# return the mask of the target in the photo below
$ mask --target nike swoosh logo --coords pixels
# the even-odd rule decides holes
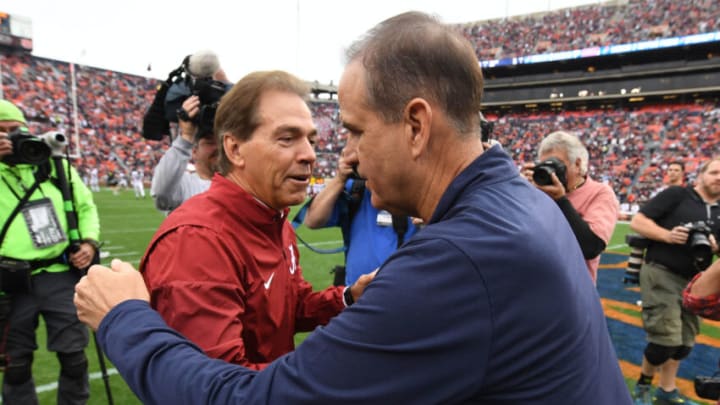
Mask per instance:
[[[274,273],[273,272],[267,281],[263,283],[266,290],[269,289],[271,283],[274,277]]]

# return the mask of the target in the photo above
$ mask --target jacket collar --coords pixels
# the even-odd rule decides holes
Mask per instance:
[[[438,222],[463,194],[471,184],[475,185],[488,186],[496,183],[508,181],[519,176],[519,171],[513,162],[504,150],[500,146],[496,145],[486,150],[479,156],[454,179],[443,194],[431,218],[430,223]]]
[[[289,208],[277,210],[268,206],[240,186],[217,173],[213,176],[211,185],[208,193],[212,196],[220,195],[223,197],[218,199],[222,205],[226,205],[226,210],[230,216],[238,216],[243,217],[247,220],[261,224],[281,223],[288,216]],[[238,205],[243,208],[238,210]]]

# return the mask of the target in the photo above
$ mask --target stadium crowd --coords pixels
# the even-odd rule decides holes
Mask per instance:
[[[169,139],[154,141],[143,139],[139,133],[143,115],[154,96],[158,80],[26,55],[2,55],[2,96],[24,109],[33,134],[57,129],[71,136],[70,153],[78,158],[75,164],[83,176],[96,167],[101,183],[139,171],[148,185],[154,168],[170,144]],[[559,129],[578,133],[589,149],[591,177],[610,183],[621,202],[643,202],[661,186],[664,170],[668,162],[678,159],[685,160],[687,172],[692,175],[699,159],[707,157],[720,146],[720,113],[716,104],[680,104],[626,109],[552,113],[513,113],[488,118],[497,121],[494,135],[519,165],[534,159],[533,153],[542,136]],[[684,35],[717,30],[720,9],[710,6],[711,0],[672,1],[668,0],[647,0],[618,5],[602,4],[581,7],[516,18],[477,22],[458,26],[475,44],[481,59],[583,48],[591,46],[647,40],[655,37]],[[344,146],[344,133],[339,121],[337,104],[332,100],[312,100],[311,110],[318,128],[316,178],[332,178],[336,173],[337,156]],[[79,155],[75,144],[71,71],[75,68]]]
[[[680,104],[657,106],[647,106],[632,110],[591,110],[579,112],[520,114],[509,114],[499,118],[488,115],[488,119],[496,121],[494,135],[519,164],[533,160],[537,143],[548,133],[561,130],[577,133],[588,148],[590,156],[589,173],[593,178],[610,183],[621,202],[645,201],[662,185],[664,170],[669,162],[676,160],[684,161],[688,175],[693,175],[699,161],[709,158],[720,146],[720,110],[716,104],[709,103],[704,105]]]
[[[611,45],[644,41],[659,38],[683,36],[717,31],[720,18],[720,8],[716,7],[713,0],[691,0],[679,2],[671,0],[633,0],[628,2],[597,4],[515,17],[460,24],[456,27],[475,45],[476,54],[480,60],[491,60]]]
[[[153,167],[167,146],[159,142],[147,141],[140,136],[140,125],[145,110],[153,97],[156,81],[152,79],[79,65],[75,65],[78,141],[80,153],[76,150],[73,119],[73,97],[71,75],[71,67],[69,63],[25,55],[4,55],[2,72],[3,98],[21,106],[26,114],[31,132],[37,135],[52,130],[61,131],[73,140],[70,144],[70,154],[78,157],[75,164],[81,174],[86,175],[92,167],[97,167],[100,179],[106,179],[110,173],[119,177],[119,171],[127,175],[134,170],[140,170],[147,180],[151,178]]]

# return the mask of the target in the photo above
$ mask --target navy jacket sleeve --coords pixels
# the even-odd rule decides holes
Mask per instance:
[[[257,372],[204,357],[200,350],[173,331],[144,302],[132,301],[121,304],[108,314],[97,332],[102,347],[135,393],[146,404],[250,403],[255,404],[339,403],[352,404],[442,403],[449,398],[469,398],[478,389],[477,382],[485,374],[492,337],[490,307],[481,277],[473,271],[447,271],[450,251],[459,268],[473,269],[449,242],[441,241],[419,241],[412,255],[392,256],[359,300],[324,327],[313,332],[296,351],[280,358],[263,371]],[[474,288],[458,288],[457,294],[434,294],[438,285],[462,286],[472,284]],[[398,292],[397,282],[415,279]],[[428,317],[432,313],[444,315]]]

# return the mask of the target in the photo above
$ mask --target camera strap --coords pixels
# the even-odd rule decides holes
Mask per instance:
[[[14,218],[21,211],[23,207],[29,200],[34,191],[39,188],[41,182],[42,176],[36,171],[35,181],[31,187],[25,191],[25,195],[21,198],[19,198],[19,201],[15,208],[8,217],[0,233],[0,247],[5,239],[5,237]],[[3,178],[4,182],[6,180]]]

